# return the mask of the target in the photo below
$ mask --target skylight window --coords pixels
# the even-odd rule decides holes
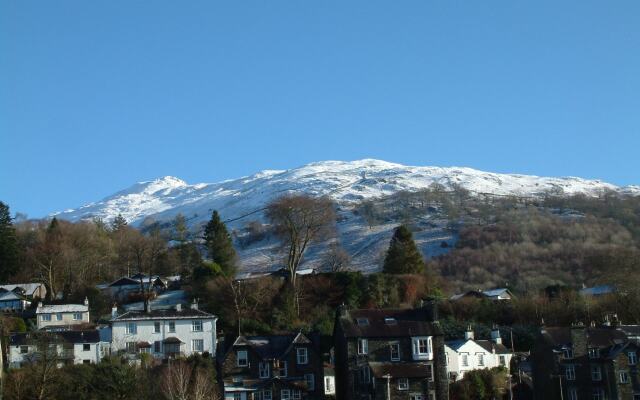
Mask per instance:
[[[385,320],[385,324],[388,325],[397,325],[397,320],[394,318],[390,317],[386,317]]]
[[[357,320],[356,321],[358,326],[367,326],[369,325],[369,321],[368,318],[357,318]]]

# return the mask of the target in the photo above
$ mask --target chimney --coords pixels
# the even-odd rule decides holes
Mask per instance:
[[[112,306],[111,315],[112,318],[116,318],[118,315],[118,311],[117,306],[114,302],[114,305]]]
[[[175,307],[176,311],[180,312],[182,309],[182,304],[178,303]]]
[[[194,298],[192,303],[191,304],[191,309],[196,310],[198,310],[198,303],[197,299]]]
[[[496,344],[502,344],[502,340],[500,335],[500,331],[498,327],[496,326],[494,326],[491,332],[491,337],[492,341]]]
[[[89,302],[88,297],[85,297],[84,301],[84,305],[88,307],[89,306]]]
[[[467,328],[467,330],[465,333],[465,340],[474,340],[474,333],[470,324]]]
[[[438,321],[438,304],[436,299],[432,297],[429,297],[425,299],[421,299],[420,303],[420,307],[426,311],[427,317],[429,322],[434,322]]]
[[[38,304],[38,308],[39,308],[43,307],[43,303],[40,301]]]

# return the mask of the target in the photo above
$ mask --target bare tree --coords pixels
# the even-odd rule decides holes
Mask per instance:
[[[186,362],[182,361],[178,361],[167,366],[162,375],[162,390],[164,395],[167,400],[198,400],[213,399],[217,398],[212,376],[207,370],[200,368],[194,368]]]
[[[331,272],[336,272],[343,271],[347,269],[351,262],[351,258],[347,251],[342,247],[340,243],[336,241],[330,244],[323,258],[323,267],[327,270]]]
[[[280,239],[287,253],[285,261],[285,266],[289,273],[290,282],[295,291],[297,271],[310,244],[326,239],[334,230],[336,218],[333,202],[327,198],[313,198],[305,195],[284,196],[275,200],[268,205],[266,215],[269,220],[274,226],[276,234]]]

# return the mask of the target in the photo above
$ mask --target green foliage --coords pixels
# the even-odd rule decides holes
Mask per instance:
[[[203,261],[195,268],[193,272],[193,276],[194,282],[203,282],[211,278],[222,275],[224,274],[222,268],[217,263],[210,261]]]
[[[217,211],[213,211],[212,216],[205,228],[204,235],[205,242],[208,252],[208,254],[212,261],[219,265],[226,276],[233,276],[236,270],[237,256],[236,252],[233,246],[232,239],[225,225],[221,220]]]
[[[414,241],[410,230],[404,225],[400,225],[395,230],[388,249],[386,257],[384,261],[383,272],[391,274],[403,274],[420,273],[424,272],[424,261]]]
[[[18,266],[18,249],[15,229],[13,225],[8,206],[4,203],[0,201],[0,282],[5,282],[16,273]]]
[[[499,367],[498,368],[475,370],[466,372],[463,379],[457,381],[450,385],[450,400],[490,400],[502,398],[508,389],[507,372],[505,368]]]
[[[120,231],[126,227],[127,226],[127,222],[125,218],[119,213],[112,221],[110,226],[112,231],[115,232]]]
[[[270,325],[265,322],[260,321],[253,319],[241,319],[241,331],[243,335],[268,335],[272,333],[272,329]]]

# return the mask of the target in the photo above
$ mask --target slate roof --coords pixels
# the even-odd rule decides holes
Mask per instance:
[[[346,337],[394,337],[417,336],[431,336],[442,335],[442,331],[438,323],[430,321],[430,316],[428,311],[424,308],[416,309],[387,309],[383,310],[377,309],[346,310],[346,315],[340,317],[340,323]],[[358,319],[367,320],[367,324],[358,324]],[[393,319],[388,322],[387,319]]]
[[[145,313],[144,311],[128,311],[112,319],[113,322],[124,321],[146,320],[167,319],[218,319],[215,315],[208,313],[204,311],[187,307],[182,307],[180,311],[173,309],[152,310]]]
[[[21,283],[19,284],[12,284],[0,285],[0,289],[3,289],[8,291],[12,291],[17,287],[24,289],[26,294],[30,296],[40,287],[43,285],[40,283]]]
[[[368,363],[373,375],[377,378],[383,378],[387,375],[389,375],[393,378],[422,378],[427,377],[427,363],[407,363],[375,362],[370,362]]]
[[[23,300],[27,300],[25,297],[11,291],[6,291],[8,292],[0,293],[0,301],[8,301]]]
[[[576,328],[579,329],[584,329],[586,336],[588,346],[591,347],[603,348],[623,343],[628,340],[627,335],[621,330],[610,327],[598,328],[589,327],[587,328]],[[547,327],[542,332],[543,337],[551,343],[556,346],[568,345],[572,343],[571,332],[571,327]]]
[[[36,314],[49,313],[54,313],[75,312],[88,312],[89,310],[88,306],[81,304],[53,304],[51,305],[45,305],[37,307]]]
[[[62,331],[49,333],[61,339],[65,342],[77,344],[82,343],[96,343],[100,342],[100,333],[96,330],[85,330],[81,331]],[[10,335],[10,346],[16,346],[34,343],[40,335],[31,333],[15,333]]]
[[[279,359],[288,352],[291,347],[295,344],[311,344],[311,342],[306,336],[301,333],[296,334],[282,335],[248,336],[240,336],[234,341],[233,346],[247,346],[251,348],[263,359]]]
[[[495,350],[496,355],[497,354],[509,354],[512,352],[506,346],[500,343],[501,344],[496,344],[496,343],[490,340],[474,340],[475,342],[486,350],[490,353],[491,353]]]
[[[586,288],[581,289],[579,293],[582,295],[593,296],[597,296],[615,293],[617,289],[613,286],[609,285],[600,285],[598,286],[597,286]]]

